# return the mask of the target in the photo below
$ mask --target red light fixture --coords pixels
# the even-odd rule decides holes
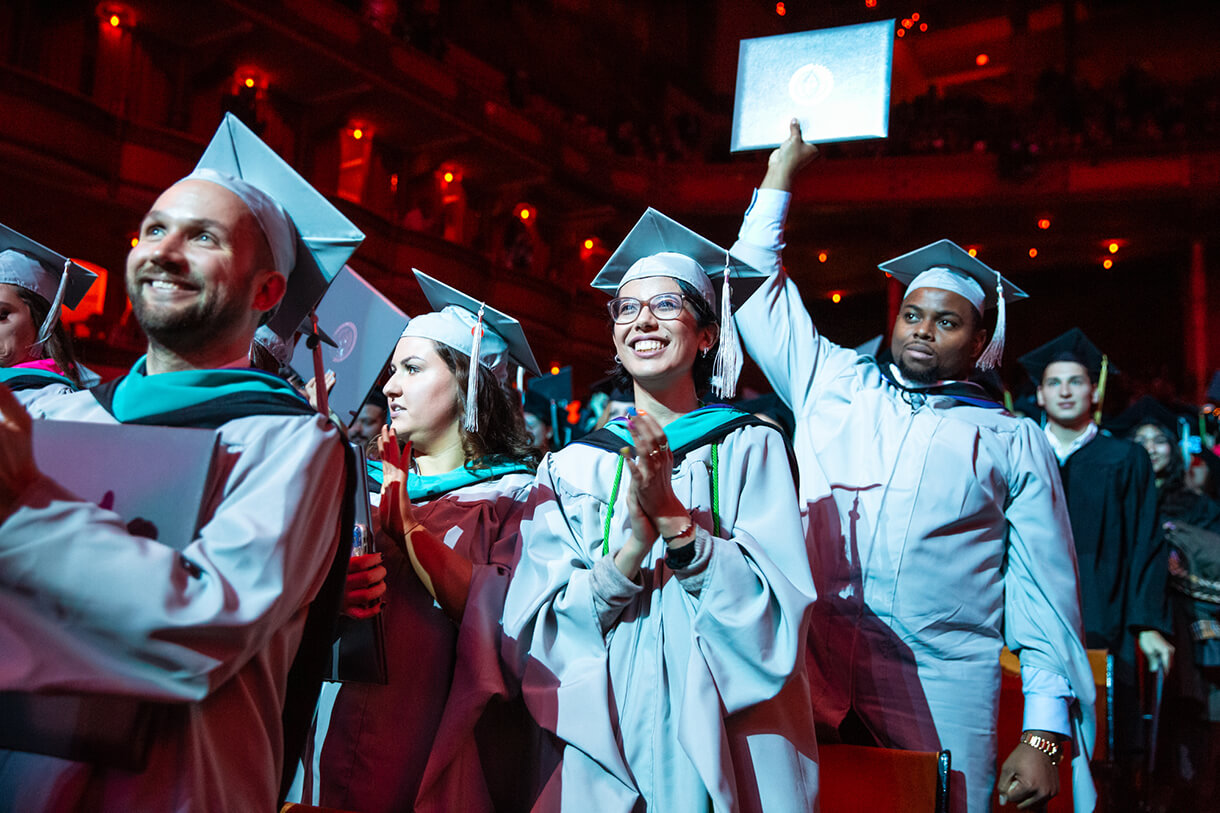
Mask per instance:
[[[587,250],[591,250],[594,248],[595,242],[592,238],[586,238],[583,242],[583,247]]]
[[[837,304],[841,303],[842,297],[842,292],[836,291],[831,293],[831,299],[832,303]]]
[[[552,363],[550,370],[550,375],[557,375],[560,371],[560,366],[556,363]]]
[[[98,4],[94,10],[97,18],[104,28],[114,31],[133,28],[136,20],[133,10],[125,4],[114,2],[105,1]]]
[[[871,8],[875,8],[877,5],[877,0],[865,0],[866,7]]]
[[[1037,228],[1041,230],[1048,230],[1051,226],[1051,220],[1048,218],[1040,218],[1037,222]]]
[[[1120,247],[1119,243],[1115,241],[1110,241],[1107,247],[1109,253],[1114,254],[1118,252]]]
[[[1109,258],[1105,258],[1102,263],[1102,267],[1106,270],[1110,270],[1113,266],[1113,260]]]
[[[928,25],[925,21],[925,23],[920,23],[919,27],[921,32],[926,32],[928,29]]]
[[[902,38],[900,37],[904,37],[906,32],[904,28],[899,28],[896,32],[897,37]]]
[[[989,63],[990,59],[988,54],[985,53],[981,53],[976,56],[975,61],[977,66],[981,67],[985,66]]]
[[[442,179],[446,184],[454,182],[455,177],[454,173],[451,171],[445,171],[442,175]]]
[[[818,253],[818,260],[820,263],[824,263],[828,261],[828,254],[825,250]]]
[[[968,247],[967,252],[971,257],[977,257],[978,251],[978,247]]]
[[[775,13],[781,17],[786,15],[786,6],[784,2],[777,2],[775,8]]]
[[[917,22],[920,20],[920,14],[917,12],[913,13],[912,12],[911,19],[912,21]]]
[[[1038,248],[1031,247],[1028,251],[1028,255],[1032,260],[1038,256]]]
[[[536,209],[528,203],[523,202],[518,204],[514,209],[514,217],[527,225],[536,221]]]
[[[914,22],[911,18],[905,18],[900,22],[904,29],[909,29],[913,26]]]

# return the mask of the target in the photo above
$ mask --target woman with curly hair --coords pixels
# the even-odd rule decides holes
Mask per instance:
[[[537,374],[537,365],[517,321],[417,271],[417,277],[435,311],[412,319],[392,352],[392,375],[384,387],[392,422],[379,439],[382,461],[370,464],[370,479],[380,490],[381,552],[352,558],[344,612],[355,620],[383,614],[387,684],[349,683],[323,693],[312,776],[306,776],[303,798],[327,806],[364,811],[524,809],[532,804],[536,755],[543,746],[517,694],[515,680],[501,666],[498,647],[501,607],[517,555],[517,530],[537,462],[514,395],[505,384],[509,360]]]

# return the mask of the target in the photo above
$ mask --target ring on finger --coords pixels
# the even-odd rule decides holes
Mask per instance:
[[[662,450],[658,449],[654,449],[647,454],[651,458],[656,456],[660,454]]]

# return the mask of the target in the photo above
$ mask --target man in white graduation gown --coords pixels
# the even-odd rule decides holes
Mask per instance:
[[[842,525],[838,543],[817,545],[812,554],[817,596],[810,624],[809,669],[818,724],[834,730],[850,715],[883,747],[952,751],[954,810],[988,811],[995,779],[1000,647],[1006,645],[1021,657],[1025,702],[1024,735],[1004,764],[997,789],[1002,801],[1043,800],[1058,791],[1057,765],[1061,740],[1072,739],[1076,809],[1091,810],[1095,797],[1087,763],[1093,744],[1093,682],[1083,646],[1076,559],[1056,461],[1038,425],[1008,414],[969,378],[977,361],[996,362],[1003,343],[993,341],[984,352],[983,308],[1023,293],[966,252],[945,240],[881,266],[910,285],[896,322],[890,351],[877,359],[837,345],[818,333],[780,259],[792,174],[817,151],[803,142],[794,121],[792,137],[772,155],[768,172],[749,209],[732,254],[772,274],[736,315],[745,346],[796,417],[795,447],[800,465],[815,461],[830,482]]]
[[[0,810],[253,811],[274,809],[285,759],[281,715],[311,604],[338,560],[345,451],[336,430],[281,380],[248,367],[248,352],[257,324],[288,292],[329,261],[307,243],[314,235],[336,242],[343,230],[329,204],[283,164],[272,167],[289,186],[261,182],[257,167],[278,159],[261,142],[237,144],[242,160],[234,175],[212,169],[209,160],[160,195],[140,227],[140,242],[127,257],[127,285],[134,313],[150,341],[145,355],[128,375],[92,391],[72,393],[44,406],[45,418],[105,422],[212,426],[222,442],[221,480],[202,507],[198,537],[181,551],[128,532],[120,516],[82,500],[40,473],[30,452],[31,419],[7,390],[0,390],[0,690],[82,693],[170,703],[165,716],[155,728],[144,769],[0,750]],[[254,137],[234,121],[225,121],[212,146],[234,154],[232,141]],[[139,466],[139,461],[80,461],[81,465]],[[326,232],[311,235],[301,222]]]

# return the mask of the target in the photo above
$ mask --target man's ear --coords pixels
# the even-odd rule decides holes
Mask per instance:
[[[1040,408],[1045,409],[1045,399],[1043,393],[1043,389],[1040,383],[1036,389],[1036,403]]]
[[[254,307],[263,312],[269,311],[276,307],[284,296],[286,289],[286,280],[283,275],[273,270],[258,271],[255,283],[255,293],[253,301]]]
[[[1099,390],[1095,384],[1092,390],[1091,402],[1094,407],[1098,406],[1100,403],[1100,398],[1101,394]]]

